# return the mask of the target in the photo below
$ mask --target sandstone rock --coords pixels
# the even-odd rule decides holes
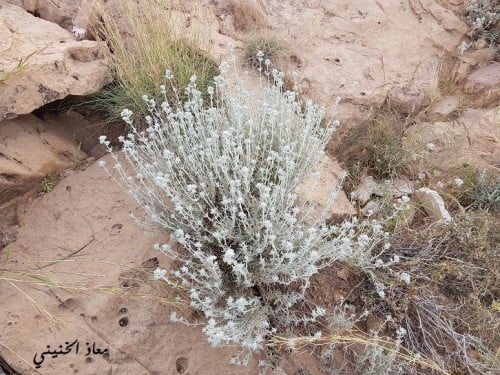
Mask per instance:
[[[434,105],[433,112],[440,115],[445,116],[447,116],[454,111],[455,111],[459,104],[459,100],[458,98],[454,96],[449,96],[451,97],[446,97],[442,99],[437,103]]]
[[[354,215],[356,212],[339,185],[341,178],[342,170],[336,161],[325,155],[319,162],[315,170],[320,175],[318,180],[309,175],[298,187],[299,200],[302,200],[304,203],[313,205],[316,207],[311,217],[312,220],[316,219],[323,210],[328,207],[325,219],[329,220],[341,218],[347,215]],[[332,192],[336,191],[336,198],[332,201]]]
[[[467,77],[466,88],[468,90],[471,92],[483,92],[488,98],[488,100],[494,102],[500,100],[500,62],[493,62],[489,64],[479,68],[473,72]]]
[[[52,0],[48,1],[28,0],[6,0],[7,2],[25,9],[29,12],[43,19],[57,24],[71,32],[75,27],[80,28],[87,28],[90,14],[95,4],[98,0]]]
[[[0,32],[2,36],[0,44],[0,71],[8,72],[14,69],[22,60],[24,65],[16,74],[8,75],[6,79],[0,82],[0,120],[11,118],[21,114],[27,114],[43,105],[70,95],[86,95],[96,92],[111,80],[111,73],[106,57],[103,53],[104,49],[95,41],[75,41],[71,34],[57,25],[35,17],[19,7],[8,4],[0,0]]]
[[[200,328],[170,322],[170,313],[177,307],[183,308],[183,316],[191,317],[188,306],[174,301],[172,291],[158,282],[152,280],[152,269],[148,267],[157,264],[151,259],[157,257],[161,268],[171,267],[166,257],[152,249],[154,243],[168,241],[168,236],[146,232],[129,217],[130,211],[142,219],[143,214],[125,190],[109,178],[104,170],[95,164],[62,180],[51,194],[42,195],[30,204],[29,212],[21,218],[17,240],[9,245],[8,252],[0,252],[1,267],[27,282],[19,283],[0,281],[0,294],[6,303],[0,303],[0,328],[1,336],[0,355],[17,373],[29,375],[40,374],[56,375],[76,372],[80,375],[105,374],[177,374],[180,367],[185,374],[217,375],[222,374],[258,374],[257,359],[245,367],[229,365],[229,359],[238,353],[238,349],[228,347],[212,348]],[[38,359],[48,344],[54,348],[79,339],[80,351],[56,358],[47,355],[39,370],[34,368],[33,357],[38,352]],[[101,349],[108,349],[108,356],[92,354],[86,357],[86,341]],[[107,163],[113,160],[107,155]]]
[[[61,130],[65,124],[46,123],[31,115],[25,115],[12,120],[5,120],[0,127],[0,192],[0,206],[4,203],[31,190],[39,190],[44,176],[52,176],[71,166],[75,157],[83,158],[86,154],[79,150],[78,145],[70,136],[64,136]]]
[[[372,176],[364,176],[360,183],[357,187],[351,194],[351,199],[358,201],[362,205],[369,201],[373,195],[382,196],[383,194],[382,190],[381,190],[379,185]]]
[[[445,206],[444,202],[442,198],[437,191],[427,188],[419,188],[414,194],[412,198],[414,198],[414,203],[421,206],[430,218],[437,222],[447,222],[452,220],[451,216],[447,210]]]
[[[296,70],[312,84],[308,97],[327,105],[334,102],[337,95],[342,98],[337,115],[340,119],[351,122],[352,114],[352,104],[381,104],[391,90],[394,97],[400,97],[401,105],[406,99],[411,101],[407,111],[426,103],[432,93],[442,55],[447,52],[455,52],[468,29],[466,23],[450,11],[445,4],[440,4],[433,0],[407,0],[395,2],[385,1],[342,0],[338,1],[320,0],[303,2],[291,0],[267,0],[266,5],[267,18],[273,27],[273,34],[286,40],[294,40],[289,50],[301,63],[301,67],[291,64],[290,71]]]
[[[500,113],[497,108],[467,108],[456,121],[446,122],[418,123],[408,129],[406,136],[403,140],[403,148],[415,151],[415,159],[412,164],[415,172],[425,172],[428,177],[432,178],[434,171],[450,170],[465,163],[480,169],[485,168],[498,167],[498,161],[500,157]],[[430,143],[435,144],[436,150],[430,153],[425,146]]]
[[[223,21],[221,30],[223,34],[229,35],[233,35],[235,31],[242,32],[255,31],[256,29],[267,25],[267,19],[264,5],[258,0],[222,0],[216,2],[216,15]]]
[[[381,202],[377,200],[371,200],[366,203],[366,204],[361,210],[362,215],[366,217],[370,217],[376,215],[380,210],[382,206],[382,202]]]
[[[66,112],[55,114],[45,114],[42,119],[45,124],[57,129],[58,134],[68,139],[73,139],[78,146],[78,148],[88,154],[95,146],[99,144],[98,137],[102,135],[97,126],[79,113],[74,111],[64,111]],[[101,121],[98,119],[94,119],[94,121]],[[113,134],[109,134],[109,136],[116,136]]]

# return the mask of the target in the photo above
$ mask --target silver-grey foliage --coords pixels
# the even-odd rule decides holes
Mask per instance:
[[[335,124],[320,125],[324,115],[323,110],[307,101],[303,109],[294,92],[281,92],[281,75],[275,71],[271,76],[276,83],[265,86],[258,94],[246,90],[237,77],[235,86],[227,82],[227,64],[222,63],[220,76],[216,77],[214,88],[209,88],[210,103],[204,103],[193,79],[187,90],[189,100],[184,103],[163,103],[159,105],[145,96],[151,115],[146,118],[147,128],[142,133],[132,125],[130,111],[123,111],[124,120],[131,126],[132,133],[120,139],[129,168],[124,168],[115,154],[115,167],[128,191],[146,211],[148,219],[173,237],[180,246],[158,245],[158,249],[175,259],[179,266],[169,271],[157,270],[155,276],[187,291],[192,307],[202,311],[207,319],[204,331],[213,345],[238,344],[249,350],[259,349],[266,335],[284,327],[314,320],[325,312],[321,307],[313,308],[307,316],[292,308],[302,301],[311,276],[336,261],[368,254],[382,231],[379,225],[351,220],[337,226],[325,225],[325,215],[312,215],[314,208],[302,203],[297,194],[297,186],[312,171],[333,131]],[[100,141],[109,147],[109,142],[102,136]],[[167,70],[166,79],[172,79]],[[134,171],[130,177],[126,171]]]

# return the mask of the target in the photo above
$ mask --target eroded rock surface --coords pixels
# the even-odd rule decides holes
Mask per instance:
[[[316,208],[309,219],[314,220],[318,218],[320,214],[325,213],[325,221],[337,220],[356,213],[354,208],[341,188],[342,178],[343,171],[339,164],[329,156],[325,155],[318,163],[314,170],[313,174],[307,177],[298,187],[299,201],[304,204],[312,205]]]
[[[44,0],[6,0],[7,2],[25,9],[34,15],[48,21],[56,23],[69,31],[72,31],[74,27],[86,27],[89,15],[97,0],[52,0],[48,1]]]
[[[76,41],[70,33],[53,23],[35,17],[19,7],[0,1],[0,70],[5,75],[0,83],[0,121],[29,113],[46,104],[70,95],[87,95],[96,92],[111,80],[111,73],[104,51],[98,43],[93,41]],[[16,71],[18,64],[23,65]]]
[[[478,93],[476,92],[484,93],[488,100],[498,102],[500,99],[500,62],[492,62],[475,70],[468,76],[466,84],[466,89]]]
[[[44,122],[32,115],[25,115],[12,120],[7,120],[1,123],[0,130],[0,190],[2,194],[0,198],[0,205],[5,202],[32,189],[40,189],[41,183],[44,177],[52,176],[72,166],[75,161],[85,157],[85,153],[81,151],[74,139],[61,128],[65,127],[66,123],[54,121],[50,123]]]
[[[427,188],[419,188],[415,193],[413,197],[414,199],[415,205],[422,207],[427,214],[433,221],[438,222],[447,222],[452,220],[451,216],[446,208],[444,201],[437,191]]]
[[[467,26],[458,16],[442,5],[432,0],[408,0],[397,2],[354,0],[343,0],[339,1],[319,0],[303,2],[287,0],[283,1],[268,1],[269,18],[276,27],[273,33],[279,36],[282,29],[285,40],[293,39],[292,50],[294,57],[290,68],[297,69],[310,84],[308,96],[326,104],[332,103],[337,95],[344,99],[339,108],[339,116],[343,119],[351,119],[355,110],[352,104],[373,103],[381,102],[390,92],[403,104],[408,102],[415,107],[423,105],[432,91],[438,72],[437,68],[443,55],[448,52],[454,52],[467,30]]]
[[[462,164],[469,164],[477,168],[497,168],[500,157],[500,110],[499,106],[490,108],[468,108],[454,121],[419,123],[410,128],[404,140],[404,148],[414,151],[415,159],[413,166],[416,172],[424,172],[431,176],[435,171],[450,170]],[[430,144],[434,145],[432,151],[425,147]]]
[[[165,256],[153,249],[153,243],[168,241],[168,236],[146,232],[129,217],[130,212],[141,218],[142,212],[123,189],[110,179],[102,168],[95,164],[82,172],[77,172],[63,179],[52,192],[41,196],[31,203],[28,213],[20,219],[18,239],[0,253],[1,266],[9,271],[1,276],[26,282],[9,283],[3,279],[0,283],[0,294],[8,303],[0,303],[0,330],[2,343],[16,349],[14,354],[0,345],[0,355],[18,372],[24,374],[64,374],[76,372],[80,374],[177,374],[181,364],[185,373],[213,375],[226,374],[255,374],[259,372],[254,361],[247,368],[229,365],[228,360],[239,351],[233,348],[211,348],[200,328],[169,322],[170,313],[177,306],[170,291],[161,289],[162,284],[150,279],[156,264],[163,268],[170,268]],[[79,339],[80,351],[55,358],[47,356],[39,369],[35,369],[33,358],[37,354],[37,361],[48,344],[54,348]],[[88,342],[101,350],[108,349],[109,355],[86,355]],[[184,311],[190,319],[189,310],[184,304]]]

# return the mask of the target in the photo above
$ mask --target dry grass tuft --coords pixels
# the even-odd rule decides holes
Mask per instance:
[[[105,41],[111,51],[111,59],[115,77],[114,82],[98,94],[89,104],[98,109],[108,113],[110,119],[118,119],[121,111],[125,108],[132,110],[136,119],[142,119],[147,112],[142,96],[147,95],[160,103],[165,99],[159,86],[165,82],[165,69],[172,70],[175,87],[186,87],[192,75],[196,75],[198,87],[203,93],[213,81],[213,77],[219,73],[217,64],[209,55],[208,42],[204,40],[201,33],[192,26],[187,26],[179,21],[183,15],[160,0],[146,0],[139,3],[132,0],[124,0],[113,17],[102,9],[98,17],[100,21],[95,27],[94,32],[97,38]],[[167,98],[172,100],[177,94],[182,97],[183,93],[176,93],[167,87]]]
[[[287,351],[292,353],[309,348],[311,350],[315,347],[323,347],[323,349],[329,346],[343,346],[347,349],[348,347],[357,346],[356,351],[362,353],[357,356],[363,359],[363,353],[375,351],[379,355],[383,353],[387,357],[383,360],[390,359],[391,362],[386,364],[385,370],[389,370],[393,367],[403,366],[420,366],[432,370],[436,373],[443,374],[450,374],[436,363],[400,345],[397,341],[387,337],[380,337],[372,336],[360,331],[354,330],[344,334],[334,334],[322,336],[309,336],[293,337],[273,336],[269,342],[269,346],[280,348],[281,351]],[[360,373],[366,373],[365,370]]]
[[[406,130],[414,121],[413,114],[406,115],[391,106],[390,100],[386,100],[382,106],[374,110],[367,119],[348,130],[339,146],[334,151],[335,156],[344,163],[351,176],[355,177],[368,173],[379,179],[391,178],[408,173],[408,166],[411,160],[411,154],[403,146],[403,140]]]
[[[268,33],[261,33],[253,36],[245,43],[244,50],[244,56],[246,61],[257,70],[260,66],[264,71],[265,67],[264,62],[267,58],[271,61],[272,67],[274,67],[281,71],[285,70],[281,65],[284,54],[287,50],[287,47],[284,41],[273,35]],[[261,50],[263,54],[261,63],[259,60],[257,54]]]
[[[495,302],[500,299],[500,277],[497,271],[500,267],[499,238],[497,231],[498,219],[486,211],[465,211],[460,214],[448,225],[436,225],[406,231],[393,238],[393,246],[392,251],[403,259],[399,268],[411,275],[412,285],[402,286],[388,277],[384,280],[392,288],[386,300],[378,303],[376,310],[390,312],[398,324],[405,328],[407,334],[403,339],[404,346],[412,351],[424,354],[427,358],[454,373],[486,373],[497,370],[500,365],[495,353],[500,343],[498,335],[499,329],[498,312],[494,310]]]

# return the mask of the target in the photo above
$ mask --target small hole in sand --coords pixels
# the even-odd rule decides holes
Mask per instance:
[[[128,325],[129,323],[129,321],[128,317],[124,317],[119,320],[119,325],[122,327],[124,327]]]
[[[182,374],[184,374],[187,370],[188,366],[188,362],[187,358],[183,357],[179,357],[176,361],[176,367],[177,373]]]

